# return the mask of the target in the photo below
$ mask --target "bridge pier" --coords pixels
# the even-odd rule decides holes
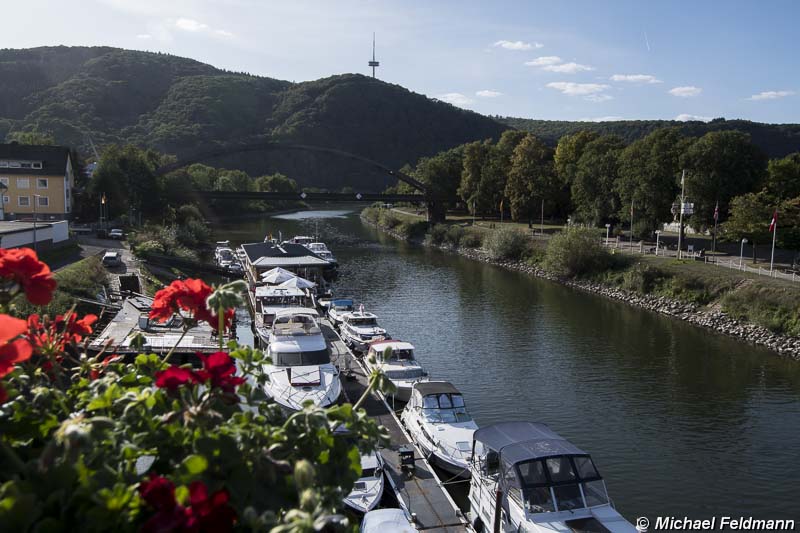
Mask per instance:
[[[441,223],[445,222],[446,216],[446,210],[444,202],[438,202],[434,200],[429,200],[427,203],[428,223],[433,224]]]

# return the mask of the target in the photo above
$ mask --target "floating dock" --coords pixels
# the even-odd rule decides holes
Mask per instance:
[[[438,532],[462,532],[470,530],[468,522],[451,497],[421,451],[411,440],[401,424],[396,414],[381,395],[374,393],[362,404],[368,415],[388,430],[390,441],[389,446],[380,450],[385,462],[385,475],[397,495],[399,505],[415,518],[415,525],[419,531]],[[331,348],[332,362],[340,368],[344,396],[349,402],[354,403],[359,399],[367,388],[367,372],[360,362],[347,347],[327,319],[320,319],[320,325]],[[415,460],[413,473],[407,474],[401,468],[398,450],[402,447],[413,448]]]

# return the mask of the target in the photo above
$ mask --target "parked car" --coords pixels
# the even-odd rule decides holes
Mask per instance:
[[[119,266],[123,264],[121,253],[117,251],[109,251],[104,254],[102,260],[102,264],[107,267],[112,267]]]
[[[122,229],[111,229],[108,235],[109,238],[118,240],[122,240],[126,237]]]

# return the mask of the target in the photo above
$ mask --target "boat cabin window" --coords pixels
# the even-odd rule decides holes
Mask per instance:
[[[434,423],[451,423],[466,422],[472,420],[466,409],[463,398],[460,394],[433,394],[423,397],[423,415],[427,421]]]
[[[219,253],[220,258],[224,260],[232,260],[233,256],[231,250],[220,250]]]
[[[298,352],[288,352],[272,354],[275,366],[313,366],[326,364],[330,363],[330,356],[327,348],[322,350]]]
[[[371,326],[377,326],[377,320],[373,317],[351,317],[348,322],[350,324],[354,326],[362,327]]]
[[[391,356],[387,361],[413,361],[414,357],[413,350],[407,349],[396,349],[391,351]],[[377,352],[381,360],[386,360],[385,358],[386,350]]]
[[[531,513],[571,510],[608,504],[608,498],[604,483],[589,456],[557,456],[518,463],[515,468],[519,480],[505,478],[509,494],[514,493],[514,487],[521,486],[522,494],[522,504]],[[519,500],[519,492],[514,497]]]
[[[314,325],[314,320],[308,315],[291,315],[289,316],[283,316],[276,318],[274,324],[277,325],[289,324],[296,325],[301,325],[305,327],[310,327]]]
[[[336,304],[335,306],[334,304],[334,309],[338,311],[352,311],[354,307],[353,308],[353,304]]]

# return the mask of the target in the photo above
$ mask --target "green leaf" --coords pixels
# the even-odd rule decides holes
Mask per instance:
[[[106,396],[97,396],[88,404],[87,409],[88,411],[92,411],[100,409],[104,409],[111,406],[111,400]]]
[[[189,474],[194,475],[199,475],[207,469],[208,465],[208,461],[203,455],[191,455],[185,458],[182,464],[186,469]]]
[[[356,475],[360,476],[362,472],[361,463],[361,457],[359,451],[357,447],[353,446],[348,453],[348,457],[350,460],[350,468]]]
[[[176,500],[179,504],[184,505],[188,501],[189,497],[189,491],[188,487],[184,485],[181,485],[175,488],[175,496]]]

